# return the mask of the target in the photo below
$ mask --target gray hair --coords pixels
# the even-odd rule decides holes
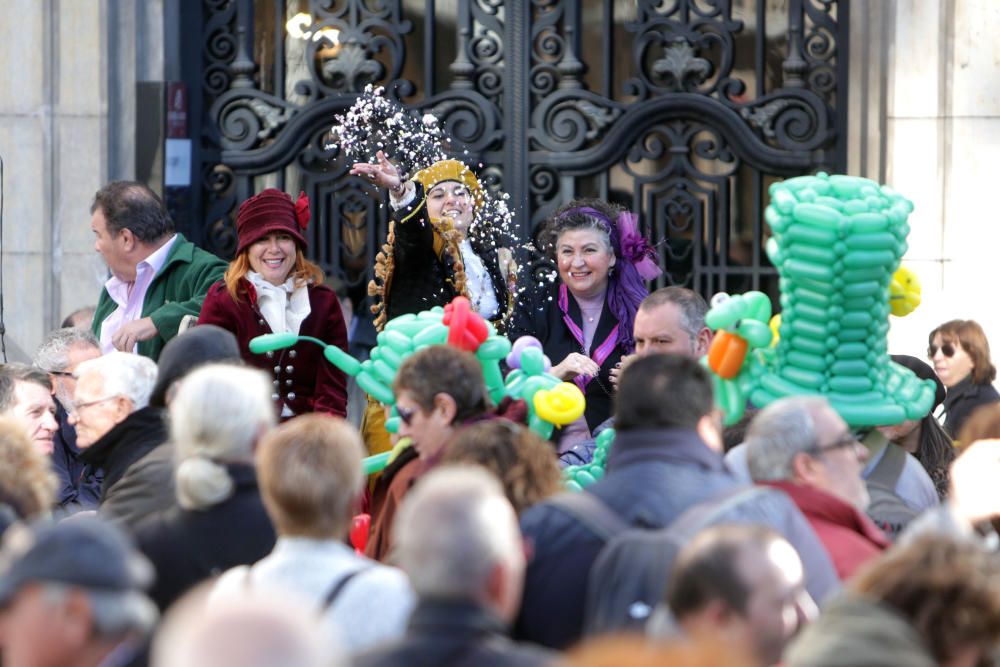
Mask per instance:
[[[698,293],[686,288],[675,286],[669,286],[656,290],[645,297],[639,306],[640,310],[649,311],[671,302],[677,305],[681,314],[681,327],[694,341],[705,326],[705,320],[709,307],[704,298]]]
[[[204,509],[220,503],[232,495],[234,488],[232,479],[220,460],[252,463],[254,447],[262,432],[274,426],[276,419],[275,407],[271,399],[271,387],[268,376],[260,370],[224,364],[208,364],[197,369],[184,378],[169,407],[171,439],[176,449],[176,469],[175,480],[178,503],[186,509]]]
[[[94,631],[99,637],[107,639],[118,639],[131,633],[146,634],[152,629],[158,618],[158,611],[155,604],[145,595],[138,591],[109,591],[84,588],[78,588],[87,596],[93,621]],[[65,584],[46,582],[42,589],[45,602],[51,605],[63,604],[72,587]]]
[[[114,351],[105,355],[82,362],[73,374],[77,379],[93,372],[101,377],[105,396],[122,396],[130,400],[135,411],[147,406],[157,375],[157,364],[147,357],[120,351]]]
[[[794,396],[777,400],[760,411],[751,422],[747,432],[745,441],[748,465],[751,476],[755,482],[785,480],[793,477],[793,460],[797,454],[807,452],[817,446],[818,442],[815,424],[815,414],[830,406],[824,397],[817,396]]]
[[[395,522],[397,557],[400,566],[409,576],[414,589],[421,596],[467,599],[478,599],[485,595],[488,577],[495,565],[516,563],[524,557],[515,513],[496,478],[481,468],[470,466],[445,466],[434,471],[419,483],[407,497]]]
[[[68,353],[73,347],[84,346],[100,349],[99,341],[90,331],[74,327],[52,330],[45,338],[35,353],[33,365],[47,372],[58,371],[64,371],[69,365]]]

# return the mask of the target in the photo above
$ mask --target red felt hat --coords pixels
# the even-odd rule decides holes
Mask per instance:
[[[271,233],[285,233],[293,237],[302,249],[306,248],[306,241],[302,233],[306,228],[310,219],[309,200],[303,191],[294,205],[288,194],[277,189],[269,188],[248,199],[240,207],[236,224],[238,239],[237,255],[257,241]]]

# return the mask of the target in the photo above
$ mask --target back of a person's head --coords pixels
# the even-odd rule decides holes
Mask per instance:
[[[491,572],[499,565],[523,567],[523,554],[516,517],[497,480],[482,468],[470,466],[443,466],[434,470],[419,482],[406,497],[395,521],[396,561],[409,576],[414,589],[420,596],[451,599],[476,600],[486,595]]]
[[[228,498],[233,492],[233,483],[223,463],[252,463],[254,447],[260,436],[275,424],[276,418],[274,405],[271,399],[271,386],[268,376],[260,370],[224,364],[209,364],[194,371],[183,380],[170,406],[170,437],[175,446],[177,461],[175,477],[178,502],[187,509],[200,509],[214,505]]]
[[[209,594],[208,586],[204,585],[187,594],[170,608],[153,641],[150,664],[154,667],[338,667],[345,664],[333,641],[323,631],[317,615],[297,599],[274,594],[259,595],[248,589],[223,595]]]
[[[156,407],[165,407],[169,398],[176,389],[180,380],[196,368],[209,363],[241,363],[239,344],[233,333],[216,325],[204,324],[192,328],[168,341],[161,352],[158,361],[158,378],[150,398],[150,404]]]
[[[114,351],[102,356],[87,360],[78,365],[74,374],[78,379],[93,373],[102,379],[102,393],[107,396],[123,396],[131,401],[133,411],[147,407],[151,393],[157,377],[157,364],[146,357],[126,352]]]
[[[911,624],[939,664],[947,664],[966,649],[979,648],[987,655],[1000,646],[1000,558],[975,541],[931,533],[890,549],[855,575],[846,586],[850,591],[867,599],[892,608]]]
[[[481,367],[474,354],[446,345],[436,345],[419,350],[407,358],[400,367],[394,379],[393,390],[396,394],[405,390],[422,409],[429,412],[434,408],[434,398],[439,394],[445,394],[452,397],[456,404],[455,422],[460,423],[465,420],[479,415],[486,411],[490,403]]]
[[[755,553],[763,555],[771,542],[783,539],[770,528],[758,525],[720,524],[701,531],[680,550],[674,563],[669,579],[665,600],[673,615],[682,621],[687,614],[698,612],[711,601],[721,601],[732,611],[743,614],[752,593],[750,586],[741,573],[741,559],[744,554]]]
[[[528,507],[562,490],[561,470],[552,446],[528,428],[503,419],[496,419],[475,424],[462,428],[450,443],[443,460],[447,463],[459,463],[479,465],[491,472],[501,483],[508,499],[519,514]]]
[[[615,429],[622,432],[641,429],[682,428],[695,428],[702,417],[710,414],[713,408],[713,393],[711,380],[707,372],[696,360],[680,355],[656,354],[636,359],[628,365],[620,377],[615,402]]]
[[[268,512],[278,532],[283,535],[331,539],[343,537],[346,532],[355,502],[359,499],[363,482],[361,467],[363,444],[357,430],[343,419],[320,414],[310,414],[297,417],[271,431],[261,440],[257,454],[257,468],[261,494]]]
[[[15,391],[18,382],[27,382],[37,384],[51,391],[52,385],[49,375],[43,371],[27,364],[13,362],[6,364],[0,365],[0,415],[13,407],[17,401]]]
[[[963,449],[979,440],[994,439],[1000,438],[1000,403],[992,403],[990,404],[982,405],[975,409],[964,423],[958,435],[958,442]]]
[[[54,506],[57,481],[50,467],[50,460],[35,447],[20,422],[8,417],[0,417],[0,505],[9,507],[17,518],[30,520],[46,514]]]
[[[761,410],[754,416],[747,430],[745,439],[747,462],[752,479],[759,482],[791,479],[794,475],[793,469],[795,456],[818,445],[814,415],[828,406],[826,399],[818,396],[797,396],[779,399]]]

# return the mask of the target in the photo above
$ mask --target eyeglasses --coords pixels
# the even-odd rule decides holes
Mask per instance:
[[[401,421],[408,426],[412,425],[412,420],[418,410],[411,408],[406,408],[396,405],[396,411]]]
[[[74,373],[69,371],[61,371],[41,369],[42,371],[51,375],[62,377],[70,377],[70,378],[74,377]]]
[[[858,451],[864,446],[853,432],[847,431],[834,442],[823,445],[817,445],[810,450],[813,452],[819,454],[827,453],[842,448],[851,447]]]
[[[954,345],[950,343],[945,343],[939,347],[931,344],[928,348],[928,358],[933,359],[939,349],[945,357],[950,358],[954,356],[956,349]]]
[[[119,398],[119,394],[81,403],[74,403],[69,406],[68,413],[74,413],[78,414],[83,409],[105,402]]]

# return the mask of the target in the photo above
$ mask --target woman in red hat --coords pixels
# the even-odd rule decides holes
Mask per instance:
[[[310,342],[302,342],[284,350],[255,355],[249,351],[249,341],[259,335],[270,333],[290,333],[317,338],[346,350],[347,344],[346,327],[336,294],[323,284],[323,271],[303,256],[306,242],[302,234],[309,220],[309,201],[302,193],[294,204],[286,193],[270,187],[241,204],[237,220],[238,247],[235,259],[230,263],[223,280],[209,288],[198,323],[218,325],[234,333],[238,340],[244,361],[273,375],[273,397],[282,420],[307,412],[323,412],[343,417],[346,413],[347,393],[344,373],[324,360],[322,348]]]

